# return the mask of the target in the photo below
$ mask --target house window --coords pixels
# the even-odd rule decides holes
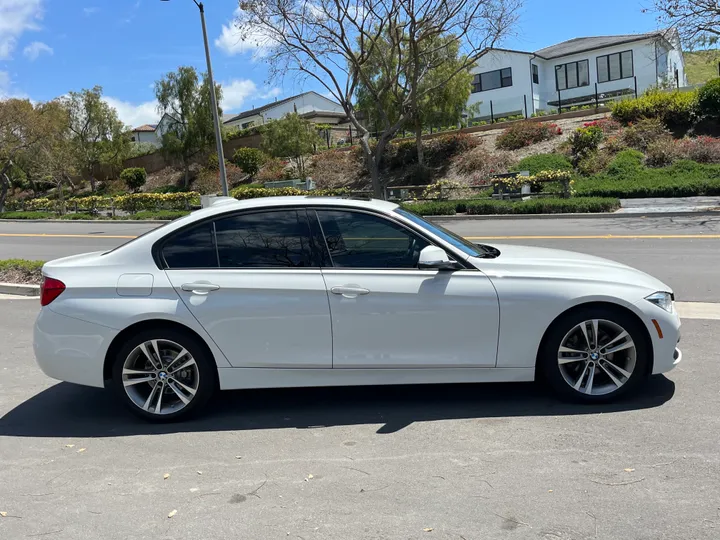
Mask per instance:
[[[633,77],[634,73],[633,64],[633,55],[631,50],[597,57],[598,82],[601,83]]]
[[[556,87],[558,91],[580,87],[589,85],[589,60],[582,60],[584,61],[573,62],[556,66],[555,68],[556,76]]]
[[[243,123],[241,127],[242,129],[246,129],[254,126],[255,124],[254,120],[249,122]]]
[[[532,79],[534,84],[539,84],[539,70],[537,65],[533,64],[532,65]]]
[[[474,77],[472,85],[472,92],[474,93],[512,86],[512,68],[505,68],[503,69],[477,74]]]

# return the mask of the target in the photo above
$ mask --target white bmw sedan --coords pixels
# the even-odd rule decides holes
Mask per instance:
[[[51,261],[43,267],[42,308],[35,325],[34,348],[39,367],[51,378],[97,387],[112,386],[132,411],[149,420],[176,420],[196,411],[219,389],[518,381],[544,380],[559,396],[590,403],[612,400],[635,390],[649,375],[670,371],[682,358],[677,346],[680,326],[671,289],[653,277],[621,264],[583,254],[531,247],[474,244],[389,202],[333,198],[281,197],[243,201],[220,198],[212,205],[154,230],[111,251],[84,254]]]

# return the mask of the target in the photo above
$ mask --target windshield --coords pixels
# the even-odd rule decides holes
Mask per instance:
[[[434,234],[469,256],[485,258],[492,257],[498,257],[499,251],[494,248],[473,243],[441,226],[426,220],[420,216],[402,208],[398,208],[393,211]]]

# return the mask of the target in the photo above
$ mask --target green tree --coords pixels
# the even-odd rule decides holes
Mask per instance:
[[[380,107],[368,86],[361,82],[357,89],[358,106],[371,120],[371,125],[382,125],[382,111],[389,111],[390,121],[397,121],[403,109],[403,102],[406,102],[407,120],[401,129],[411,129],[415,135],[419,165],[424,167],[424,153],[422,143],[423,128],[461,123],[471,91],[472,76],[469,71],[473,66],[464,55],[460,54],[459,45],[452,35],[419,41],[406,29],[403,33],[401,54],[395,54],[391,45],[392,37],[389,31],[383,34],[364,68],[365,72],[363,79],[388,88],[382,95]],[[394,73],[399,70],[407,72],[407,78],[393,81]]]
[[[465,70],[515,28],[520,0],[452,0],[416,2],[397,0],[342,2],[335,0],[240,0],[236,24],[239,40],[254,42],[265,48],[270,78],[281,78],[292,72],[321,84],[342,107],[354,129],[360,135],[359,142],[375,195],[382,197],[385,189],[378,172],[388,144],[410,119],[416,106],[428,93],[445,84],[458,72]],[[465,62],[436,80],[434,85],[423,85],[424,77],[418,56],[433,57],[434,51],[428,44],[446,37],[456,42],[462,51]],[[375,127],[364,122],[356,107],[356,89],[362,84],[378,109],[377,142],[371,145],[371,130]],[[385,76],[373,78],[370,66],[376,48],[387,48],[380,57],[388,60],[382,71]],[[409,60],[405,55],[410,43],[415,44]]]
[[[107,165],[117,170],[130,152],[131,142],[125,126],[118,118],[117,111],[102,99],[102,87],[96,86],[91,89],[84,89],[79,92],[70,92],[67,97],[60,98],[61,103],[69,114],[69,137],[72,143],[72,155],[79,173],[89,180],[93,192],[96,188],[95,170],[99,166]]]
[[[166,154],[181,160],[183,164],[185,187],[189,187],[190,167],[193,157],[212,147],[215,142],[213,119],[207,75],[203,75],[201,82],[194,67],[180,66],[177,71],[168,73],[160,80],[155,83],[155,92],[159,105],[158,110],[164,117],[167,126],[162,134],[162,148]],[[216,85],[216,93],[218,104],[222,99],[222,91],[220,85]],[[218,107],[218,114],[221,116],[222,112]]]
[[[267,124],[267,130],[263,136],[262,149],[273,157],[292,159],[295,164],[299,177],[305,180],[306,176],[306,159],[313,151],[315,147],[321,140],[314,126],[308,121],[303,119],[296,113],[289,113],[282,118],[271,122]]]
[[[29,100],[9,99],[0,102],[0,211],[3,210],[8,191],[13,179],[19,176],[18,170],[22,170],[26,179],[47,177],[49,168],[44,164],[49,152],[59,142],[63,142],[64,147],[57,157],[67,163],[73,163],[68,158],[70,151],[67,145],[67,131],[69,117],[65,108],[57,101],[33,105]]]

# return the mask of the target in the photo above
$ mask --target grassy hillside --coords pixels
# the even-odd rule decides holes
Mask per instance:
[[[717,49],[713,50],[704,50],[684,53],[687,77],[689,84],[696,84],[703,83],[710,79],[718,76],[718,62],[720,62],[720,50]]]

